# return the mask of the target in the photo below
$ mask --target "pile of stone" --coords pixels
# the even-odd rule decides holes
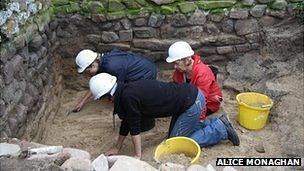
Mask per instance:
[[[0,139],[0,164],[1,170],[12,170],[16,171],[27,170],[33,170],[72,171],[119,171],[124,170],[131,171],[135,170],[142,171],[158,171],[156,170],[164,171],[168,170],[193,171],[201,170],[202,171],[216,171],[210,164],[206,167],[198,165],[192,165],[188,167],[179,164],[169,163],[160,164],[162,165],[157,169],[145,162],[128,156],[120,155],[106,157],[103,153],[93,160],[91,160],[90,154],[86,151],[73,148],[65,148],[61,146],[49,146],[32,142],[30,142],[14,138],[12,139]],[[232,167],[227,167],[222,170],[229,171],[235,171]]]

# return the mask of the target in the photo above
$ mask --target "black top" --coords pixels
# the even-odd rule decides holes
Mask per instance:
[[[172,116],[176,118],[190,107],[195,102],[197,95],[198,91],[196,87],[192,85],[187,83],[179,84],[171,82],[172,83],[168,83],[155,80],[140,80],[134,82],[123,84],[124,83],[119,83],[114,96],[114,113],[119,115],[120,119],[122,119],[120,130],[120,135],[126,136],[130,130],[130,135],[138,135],[140,132],[140,123],[141,117],[156,118]]]
[[[140,54],[125,52],[115,48],[113,50],[105,54],[100,58],[99,69],[96,74],[104,72],[116,76],[118,81],[123,82],[130,82],[135,81],[141,79],[156,79],[157,70],[155,65],[152,61]]]

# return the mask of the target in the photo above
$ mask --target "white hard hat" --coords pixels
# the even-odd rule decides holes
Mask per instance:
[[[91,91],[93,95],[95,100],[99,98],[107,93],[112,89],[115,84],[117,79],[116,77],[106,73],[101,73],[92,77],[89,82],[90,90]]]
[[[78,67],[78,72],[81,73],[91,64],[92,64],[97,57],[98,55],[97,53],[93,51],[88,49],[83,49],[85,50],[80,51],[77,56],[75,61],[79,68]]]
[[[192,56],[194,53],[194,52],[191,47],[187,42],[181,41],[179,41],[174,43],[169,47],[168,54],[169,55],[166,59],[167,62],[170,63],[175,61],[178,60],[188,57]]]

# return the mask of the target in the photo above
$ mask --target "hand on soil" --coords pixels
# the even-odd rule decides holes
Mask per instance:
[[[119,149],[115,147],[113,147],[106,152],[105,153],[106,156],[117,155],[119,151]]]
[[[75,113],[75,112],[79,112],[83,107],[85,105],[81,102],[79,103],[78,103],[72,111]]]

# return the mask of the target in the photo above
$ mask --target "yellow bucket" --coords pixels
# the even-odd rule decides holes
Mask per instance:
[[[183,153],[184,154],[188,157],[191,157],[192,159],[191,164],[197,163],[201,152],[201,149],[199,145],[193,140],[189,138],[185,137],[172,137],[174,138],[170,138],[164,141],[160,144],[157,147],[154,154],[154,158],[157,162],[160,157],[160,156],[164,155],[173,154],[179,154]]]
[[[236,101],[237,99],[239,109],[238,120],[240,124],[241,125],[246,128],[249,129],[255,130],[263,128],[266,124],[270,110],[273,105],[273,101],[267,96],[259,93],[251,92],[244,92],[246,93],[241,93],[236,96]]]

